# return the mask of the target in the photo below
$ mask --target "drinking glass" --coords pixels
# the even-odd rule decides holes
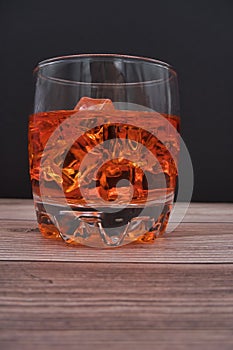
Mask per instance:
[[[154,59],[114,54],[84,54],[52,58],[39,63],[35,70],[36,82],[34,112],[29,119],[29,146],[30,174],[35,207],[39,228],[42,234],[47,237],[63,239],[68,243],[103,248],[117,247],[134,241],[147,243],[152,242],[165,231],[174,199],[177,176],[177,159],[179,151],[179,105],[177,79],[176,73],[170,65]]]

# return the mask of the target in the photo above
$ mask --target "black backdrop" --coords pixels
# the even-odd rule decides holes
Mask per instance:
[[[189,149],[193,162],[195,178],[193,201],[233,201],[233,164],[232,160],[233,136],[233,0],[189,0],[119,1],[38,0],[0,0],[0,26],[1,52],[0,59],[1,77],[0,81],[1,131],[0,146],[1,152],[0,197],[31,197],[28,173],[27,146],[27,115],[32,112],[33,98],[32,70],[38,61],[58,55],[81,53],[122,53],[152,57],[171,63],[177,70],[179,79],[181,103],[182,135]]]

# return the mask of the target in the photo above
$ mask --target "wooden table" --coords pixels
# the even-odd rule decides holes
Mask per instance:
[[[233,204],[214,204],[196,203],[192,204],[184,220],[175,231],[160,238],[154,244],[144,245],[135,244],[111,250],[98,250],[86,247],[67,246],[62,242],[43,238],[36,228],[35,218],[32,201],[1,199],[0,204],[0,235],[1,239],[0,252],[0,349],[5,350],[90,349],[138,349],[142,350],[153,349],[205,349],[233,349]]]

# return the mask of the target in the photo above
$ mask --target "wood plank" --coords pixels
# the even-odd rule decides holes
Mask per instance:
[[[133,350],[150,350],[154,349],[167,350],[191,350],[217,350],[221,349],[228,350],[232,350],[233,342],[232,331],[194,330],[180,330],[158,330],[154,329],[152,330],[144,330],[140,332],[133,330],[63,330],[56,331],[46,330],[28,331],[22,330],[13,332],[9,330],[0,331],[0,345],[3,350],[31,350],[32,348],[35,350],[64,350],[65,345],[70,350],[75,350],[79,349],[86,350],[92,349],[99,350],[122,350],[126,349]]]
[[[196,265],[133,264],[81,263],[13,262],[0,262],[0,269],[0,322],[2,330],[96,330],[187,330],[233,330],[233,265]]]
[[[77,246],[68,246],[61,241],[56,241],[43,238],[37,228],[31,200],[19,200],[1,199],[0,207],[0,350],[36,350],[63,349],[66,345],[70,350],[75,349],[128,349],[143,350],[159,348],[161,350],[216,349],[231,350],[233,346],[233,204],[220,203],[192,203],[185,219],[174,232],[165,235],[153,244],[134,244],[111,250],[97,250],[92,248]]]
[[[190,203],[190,205],[185,216],[181,222],[192,222],[196,223],[207,222],[223,222],[227,223],[229,222],[233,222],[233,203]],[[183,205],[182,203],[178,203],[178,210],[177,215],[181,212]],[[177,216],[175,215],[171,217],[171,222],[177,222]]]
[[[0,199],[0,219],[15,220],[31,220],[35,221],[36,219],[33,202],[31,199]]]
[[[69,263],[39,262],[0,262],[0,323],[1,327],[0,338],[1,349],[6,350],[17,348],[25,350],[30,349],[61,349],[68,345],[70,349],[153,349],[158,347],[162,349],[231,349],[233,342],[233,265],[210,265],[188,264],[184,265],[146,264]]]
[[[183,222],[233,222],[233,203],[191,203],[186,215],[183,220]],[[36,218],[34,210],[33,201],[28,199],[0,199],[0,219],[11,220],[35,220]],[[176,218],[175,214],[171,221],[176,222]],[[180,206],[182,208],[182,202]],[[178,212],[180,213],[181,208]]]
[[[7,261],[12,261],[16,260],[23,261],[52,261],[107,262],[139,262],[150,263],[150,262],[163,263],[233,263],[233,223],[182,223],[175,231],[157,239],[154,244],[132,244],[115,249],[99,250],[87,247],[79,246],[68,246],[62,241],[57,241],[44,238],[37,229],[35,222],[27,221],[6,221],[0,220],[0,235],[1,239],[0,252],[0,260]]]

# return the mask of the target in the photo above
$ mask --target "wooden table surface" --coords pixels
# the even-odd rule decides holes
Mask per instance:
[[[132,349],[139,350],[164,349],[205,349],[233,349],[233,204],[192,203],[183,222],[173,232],[165,235],[153,244],[134,244],[111,250],[97,250],[92,248],[68,246],[63,242],[43,238],[37,230],[32,200],[1,199],[0,207],[0,349],[4,350],[91,349],[97,350]]]

